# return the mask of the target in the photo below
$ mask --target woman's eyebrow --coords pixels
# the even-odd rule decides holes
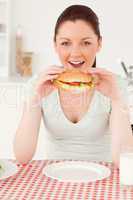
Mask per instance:
[[[92,39],[92,37],[85,37],[83,38],[81,39],[83,40]]]
[[[63,37],[58,38],[61,40],[71,40],[69,38]],[[92,37],[85,37],[83,38],[82,39],[82,40],[93,39]]]
[[[69,38],[63,37],[58,38],[61,40],[71,40]]]

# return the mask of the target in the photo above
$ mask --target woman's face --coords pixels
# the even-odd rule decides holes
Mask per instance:
[[[73,22],[71,21],[67,21],[62,24],[59,28],[58,32],[56,36],[55,48],[60,60],[62,64],[66,69],[70,69],[77,68],[81,70],[82,71],[84,71],[92,66],[95,60],[96,54],[99,50],[101,46],[101,39],[99,40],[92,27],[84,21],[82,20],[77,20]]]

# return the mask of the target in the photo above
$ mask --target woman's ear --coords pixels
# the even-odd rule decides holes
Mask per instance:
[[[99,52],[101,50],[102,46],[102,38],[101,36],[99,40],[98,38],[98,47],[97,52]]]

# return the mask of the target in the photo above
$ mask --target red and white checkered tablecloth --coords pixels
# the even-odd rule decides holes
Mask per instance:
[[[100,163],[110,168],[112,173],[109,178],[103,180],[90,183],[82,183],[62,182],[49,178],[42,174],[43,167],[50,163],[57,162],[59,161],[52,161],[41,160],[37,161],[33,161],[29,164],[23,166],[21,165],[19,166],[19,170],[17,174],[4,180],[0,180],[0,200],[124,200],[128,199],[129,200],[133,200],[133,190],[128,191],[124,191],[124,190],[120,188],[119,179],[119,171],[111,163],[107,163],[101,162]]]

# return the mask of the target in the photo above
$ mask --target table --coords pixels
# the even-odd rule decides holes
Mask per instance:
[[[0,200],[57,200],[124,200],[128,199],[129,200],[133,200],[133,191],[126,191],[120,188],[119,181],[119,170],[110,163],[100,162],[102,164],[110,168],[112,172],[109,178],[91,183],[82,183],[60,182],[51,178],[49,178],[42,174],[43,167],[51,163],[56,162],[60,162],[56,160],[55,161],[49,160],[33,160],[32,162],[26,165],[19,165],[19,169],[18,173],[13,176],[6,179],[0,181]]]

